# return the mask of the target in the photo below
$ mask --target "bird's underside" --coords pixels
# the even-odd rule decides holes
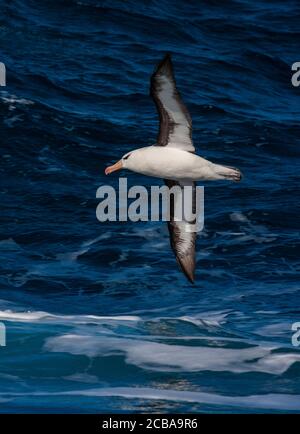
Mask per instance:
[[[159,117],[159,132],[156,146],[167,146],[190,152],[195,152],[192,140],[192,123],[190,115],[181,98],[176,86],[171,59],[170,55],[167,54],[157,67],[151,78],[150,93],[154,101],[158,111]],[[195,252],[196,232],[191,229],[194,222],[189,222],[183,218],[181,222],[174,219],[176,204],[179,200],[184,200],[183,188],[185,184],[192,186],[191,209],[194,213],[196,197],[195,182],[183,182],[165,179],[166,184],[170,189],[174,186],[179,186],[182,194],[170,196],[170,221],[168,221],[168,226],[171,246],[180,267],[190,282],[194,282],[195,260]]]

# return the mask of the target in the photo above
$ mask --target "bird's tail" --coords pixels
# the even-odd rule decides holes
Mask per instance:
[[[242,178],[242,174],[240,170],[236,168],[232,167],[219,165],[218,168],[217,173],[222,177],[221,179],[231,180],[232,181],[236,182],[240,182]]]

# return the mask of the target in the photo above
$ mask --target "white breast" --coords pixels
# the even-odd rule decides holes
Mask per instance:
[[[209,178],[212,172],[212,163],[192,153],[168,146],[167,147],[153,146],[142,148],[135,151],[128,160],[128,169],[145,175],[167,179],[176,180],[193,180]]]

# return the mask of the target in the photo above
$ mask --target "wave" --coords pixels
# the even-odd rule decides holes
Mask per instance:
[[[126,362],[147,370],[174,372],[225,371],[234,373],[257,372],[280,375],[287,371],[295,362],[300,362],[300,354],[294,353],[273,353],[278,348],[257,346],[250,348],[223,348],[199,346],[171,345],[134,339],[102,337],[74,334],[69,334],[60,336],[49,338],[44,347],[47,351],[56,352],[65,352],[75,355],[85,355],[89,357],[102,357],[119,354],[124,354]]]
[[[117,316],[108,316],[86,315],[56,315],[41,311],[30,312],[18,312],[10,310],[6,310],[4,311],[0,311],[0,319],[4,321],[25,322],[33,322],[37,321],[41,322],[52,322],[68,324],[69,323],[74,324],[99,323],[103,323],[113,321],[138,321],[141,319],[139,317],[131,315]]]
[[[300,395],[294,394],[272,393],[266,394],[231,396],[199,391],[188,391],[139,387],[106,387],[102,388],[94,388],[88,389],[72,390],[61,392],[44,392],[16,393],[12,392],[6,393],[1,393],[0,402],[4,403],[14,398],[21,397],[36,397],[73,396],[97,398],[106,397],[120,397],[128,399],[133,399],[195,403],[217,406],[238,408],[242,409],[247,408],[252,409],[288,411],[299,411],[300,407]],[[88,379],[93,381],[93,378]]]
[[[13,392],[42,392],[46,382],[53,381],[51,391],[58,394],[69,393],[74,398],[61,398],[61,412],[78,401],[79,412],[87,401],[97,405],[97,396],[117,396],[132,399],[131,411],[137,411],[136,399],[169,400],[176,404],[155,404],[155,410],[178,409],[177,402],[213,403],[221,412],[226,408],[289,410],[299,409],[299,352],[291,344],[291,324],[299,320],[299,261],[297,253],[298,217],[295,205],[298,201],[297,169],[299,126],[299,89],[291,85],[291,64],[298,60],[299,8],[294,2],[202,1],[179,2],[168,0],[150,0],[145,3],[99,0],[45,0],[41,2],[16,0],[7,6],[7,15],[1,16],[2,60],[7,68],[7,87],[0,91],[1,192],[0,277],[1,290],[0,317],[8,329],[7,346],[3,352],[3,373],[0,377],[1,389]],[[117,177],[105,178],[102,168],[129,150],[155,143],[159,119],[149,95],[149,80],[154,67],[166,52],[172,53],[178,87],[193,118],[193,136],[199,154],[213,161],[239,167],[246,175],[241,185],[205,184],[205,230],[198,236],[197,281],[192,288],[179,272],[169,244],[167,224],[111,222],[100,224],[95,217],[97,186],[104,184],[117,185]],[[151,185],[152,179],[128,173],[128,180],[139,185]],[[37,404],[20,393],[19,408],[26,411]],[[109,411],[113,398],[101,401],[101,411]],[[47,410],[60,400],[56,397],[44,400]],[[13,401],[6,408],[16,408]]]
[[[179,402],[187,402],[202,403],[214,405],[231,406],[242,408],[270,409],[283,411],[286,410],[296,411],[300,409],[300,395],[278,394],[268,394],[244,396],[232,396],[220,395],[211,393],[199,392],[181,391],[169,389],[165,390],[160,389],[135,387],[135,388],[118,387],[110,388],[82,390],[66,392],[63,394],[73,396],[78,395],[98,397],[109,396],[118,396],[131,399],[134,398],[158,400],[169,400]]]

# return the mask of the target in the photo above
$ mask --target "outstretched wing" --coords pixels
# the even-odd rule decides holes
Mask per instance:
[[[194,283],[195,257],[195,250],[196,234],[194,227],[195,221],[190,221],[191,214],[185,219],[178,221],[175,220],[176,216],[176,210],[181,201],[181,209],[183,209],[183,202],[188,205],[191,212],[195,214],[196,204],[196,186],[195,182],[182,182],[167,180],[164,181],[170,190],[174,186],[179,186],[181,190],[181,194],[170,195],[170,221],[168,221],[168,226],[171,246],[175,254],[178,264],[190,282]],[[190,186],[192,190],[192,194],[188,196],[184,196],[184,186]]]
[[[150,93],[154,101],[158,111],[160,124],[159,125],[159,132],[157,142],[157,146],[168,146],[192,152],[196,151],[192,142],[192,121],[188,111],[181,98],[176,86],[170,54],[167,54],[157,67],[151,78]]]

